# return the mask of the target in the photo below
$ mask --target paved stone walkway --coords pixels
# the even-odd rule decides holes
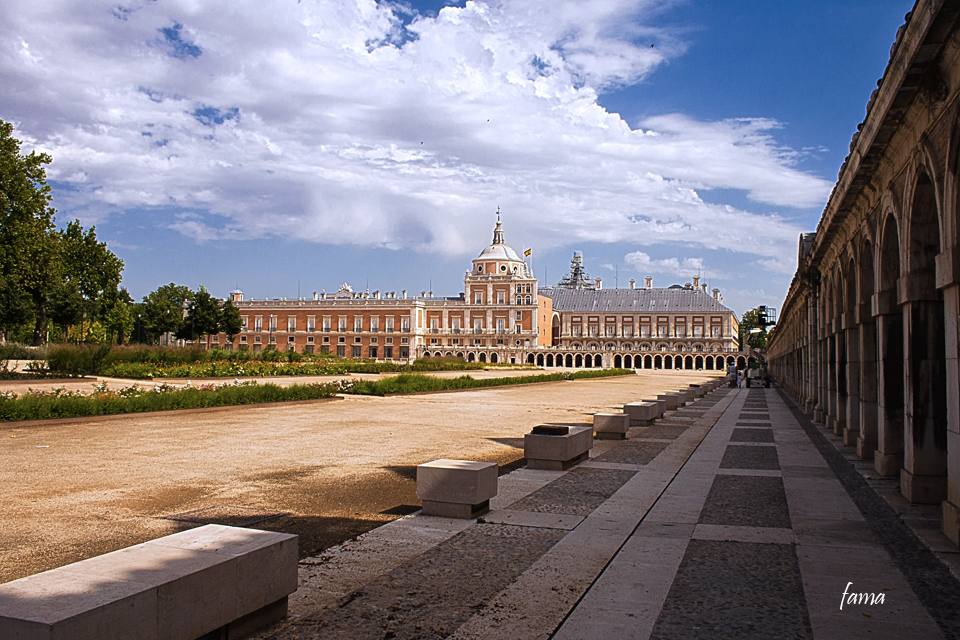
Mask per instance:
[[[258,637],[274,639],[337,638],[550,638],[567,639],[660,638],[960,638],[960,583],[827,437],[776,389],[721,389],[668,415],[652,427],[632,429],[628,441],[598,441],[590,460],[567,472],[519,470],[502,477],[490,514],[476,522],[410,515],[301,564],[301,587],[291,601],[291,619]],[[882,595],[882,602],[839,605],[844,592]]]

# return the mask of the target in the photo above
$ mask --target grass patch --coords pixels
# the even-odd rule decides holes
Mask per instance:
[[[623,369],[607,369],[605,370],[588,370],[573,372],[479,379],[466,375],[451,379],[438,378],[419,374],[404,374],[377,381],[362,381],[354,383],[345,393],[383,396],[389,394],[416,393],[523,384],[627,375],[634,375],[634,371]]]
[[[106,415],[277,402],[326,398],[334,396],[346,386],[337,383],[302,385],[283,387],[272,384],[241,383],[180,388],[165,386],[149,389],[142,389],[136,386],[114,391],[107,389],[105,384],[97,385],[90,395],[58,389],[47,391],[33,391],[18,397],[11,393],[0,395],[0,421],[9,421]]]
[[[208,351],[197,348],[96,345],[56,345],[47,350],[46,371],[57,376],[98,375],[136,379],[163,378],[192,378],[254,376],[341,375],[349,373],[396,373],[425,371],[474,370],[484,368],[482,363],[467,363],[460,359],[446,358],[431,358],[418,360],[412,364],[350,360],[327,354],[299,354],[291,351],[283,352],[271,349],[257,352],[243,350],[233,351],[214,349]]]

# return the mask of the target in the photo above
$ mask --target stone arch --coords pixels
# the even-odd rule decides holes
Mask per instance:
[[[673,356],[669,355],[668,355],[664,357],[664,368],[667,369],[673,369],[674,367],[674,361]]]
[[[715,359],[711,356],[707,356],[705,359],[705,369],[708,370],[714,370],[714,365]]]
[[[493,351],[490,355],[490,363],[495,364],[499,362],[499,357],[497,353]]]
[[[462,360],[464,359],[464,353],[462,352],[458,352],[456,355],[456,357]]]
[[[487,362],[487,358],[486,353],[481,352],[479,355],[479,362],[485,363]]]
[[[693,369],[694,367],[694,360],[692,356],[686,356],[684,359],[684,369]]]
[[[537,354],[536,361],[537,366],[541,367],[545,366],[545,359],[544,354]],[[532,358],[532,353],[531,356]]]
[[[470,362],[474,362],[476,358],[476,354],[472,352],[470,352],[467,357],[467,361]]]
[[[551,346],[559,346],[561,331],[561,322],[558,314],[554,312],[551,322]]]
[[[664,368],[663,365],[663,360],[662,356],[658,355],[654,357],[654,364],[653,368],[656,369],[660,369]]]
[[[554,365],[554,355],[552,354],[547,354],[545,360],[546,366],[549,367],[553,367]]]
[[[742,370],[745,369],[746,365],[746,358],[743,356],[739,356],[736,360],[736,365],[738,370]]]
[[[577,354],[574,360],[574,367],[577,368],[582,368],[583,366],[583,358],[582,354]]]
[[[574,360],[572,355],[571,354],[567,354],[565,360],[565,366],[568,368],[573,368],[574,364]]]
[[[897,301],[902,305],[907,341],[904,346],[906,368],[904,397],[905,475],[901,483],[903,495],[913,502],[939,502],[946,498],[947,436],[946,334],[943,293],[937,288],[935,256],[942,252],[940,205],[936,185],[928,167],[918,168],[905,226],[907,240],[900,254],[907,259],[900,269],[906,274],[897,285]]]
[[[617,354],[614,358],[614,368],[623,368],[623,359],[621,355]]]
[[[703,370],[704,368],[704,358],[701,356],[697,356],[694,362],[694,368],[698,370]]]
[[[535,358],[534,354],[528,354],[527,359],[527,363],[530,364],[535,364],[535,359]],[[539,363],[536,363],[540,366],[542,366],[543,362],[543,355],[539,353],[538,357],[539,359]]]
[[[630,355],[625,355],[623,361],[623,368],[630,369],[634,369],[634,358]]]
[[[602,368],[602,356],[600,355],[595,355],[594,358],[594,366],[597,368]]]

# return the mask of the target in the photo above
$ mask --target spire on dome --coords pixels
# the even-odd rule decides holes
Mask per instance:
[[[502,227],[500,219],[500,210],[498,206],[497,213],[497,222],[495,227],[493,240],[493,244],[504,244],[504,239]]]

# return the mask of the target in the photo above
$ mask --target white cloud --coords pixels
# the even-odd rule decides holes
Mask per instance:
[[[646,253],[639,251],[627,253],[624,258],[626,265],[633,271],[644,276],[656,274],[662,274],[684,278],[690,278],[695,275],[700,275],[705,278],[724,278],[729,277],[717,270],[705,268],[703,258],[686,258],[682,259],[676,258],[654,259]]]
[[[417,17],[405,26],[390,4],[366,0],[270,4],[248,1],[84,2],[22,0],[0,5],[0,116],[19,123],[18,135],[55,156],[49,175],[72,186],[57,195],[60,211],[92,221],[141,207],[165,207],[191,214],[170,219],[166,225],[198,241],[273,237],[462,254],[475,252],[478,237],[487,237],[493,208],[501,205],[511,237],[537,238],[540,249],[582,241],[631,242],[641,246],[668,243],[756,255],[765,267],[783,269],[782,255],[791,254],[800,228],[783,220],[703,202],[697,189],[736,189],[767,205],[808,208],[825,200],[831,184],[793,168],[797,154],[776,144],[776,122],[764,119],[700,122],[675,114],[650,118],[635,129],[597,104],[598,90],[641,80],[683,47],[666,32],[642,26],[664,4],[646,0],[469,1],[463,8],[443,8],[435,18]],[[676,262],[674,274],[689,269],[688,261]],[[653,261],[665,273],[675,266]]]

